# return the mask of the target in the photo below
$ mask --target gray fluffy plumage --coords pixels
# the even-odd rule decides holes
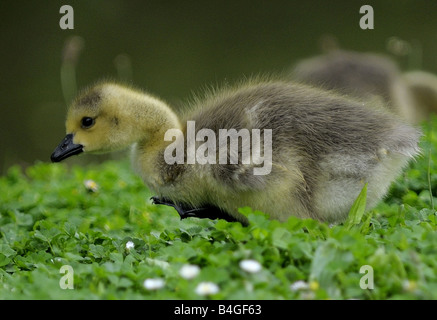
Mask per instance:
[[[274,217],[284,220],[289,214],[332,222],[344,220],[352,203],[365,183],[369,184],[369,207],[375,205],[385,194],[389,185],[409,159],[419,152],[417,144],[421,133],[379,106],[372,105],[313,87],[278,81],[249,84],[216,92],[196,102],[192,112],[185,115],[182,121],[195,120],[196,132],[203,128],[213,129],[218,137],[219,129],[272,129],[273,170],[268,176],[254,176],[250,165],[215,164],[208,166],[171,166],[161,163],[163,171],[176,187],[186,182],[185,177],[193,175],[213,176],[215,186],[203,187],[204,195],[199,198],[238,217],[237,207],[245,205],[270,213]],[[279,184],[289,189],[278,196],[276,190]],[[164,195],[180,202],[185,200],[168,192]],[[235,194],[236,201],[222,197],[227,194]],[[201,200],[191,204],[202,206]],[[190,190],[196,188],[186,184],[186,188]]]

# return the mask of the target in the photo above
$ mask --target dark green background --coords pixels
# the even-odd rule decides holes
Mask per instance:
[[[401,1],[397,0],[365,1],[338,0],[334,1],[157,1],[86,0],[80,1],[0,1],[0,126],[0,172],[14,164],[29,165],[37,160],[48,161],[50,154],[65,134],[64,123],[66,104],[61,90],[60,73],[62,50],[66,39],[74,35],[82,37],[86,43],[76,69],[78,88],[86,86],[103,77],[118,78],[114,60],[119,54],[129,55],[132,66],[132,81],[135,85],[148,90],[175,105],[189,98],[193,92],[200,92],[204,86],[218,84],[258,73],[276,73],[288,68],[299,59],[320,53],[320,38],[328,33],[335,36],[343,48],[362,51],[386,52],[386,41],[393,36],[403,39],[422,50],[422,57],[412,65],[408,57],[395,57],[404,70],[418,68],[437,73],[437,1]],[[360,7],[366,4],[372,5],[375,13],[375,30],[363,30],[359,29]],[[74,30],[60,30],[60,6],[67,3],[74,8]],[[102,160],[102,157],[84,156],[79,160],[70,158],[67,162]]]

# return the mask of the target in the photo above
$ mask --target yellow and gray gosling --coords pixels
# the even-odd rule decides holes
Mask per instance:
[[[69,107],[66,122],[66,137],[52,154],[52,161],[57,162],[75,154],[108,152],[132,145],[132,164],[148,187],[156,193],[155,203],[174,206],[182,218],[189,216],[220,218],[247,224],[247,220],[237,209],[246,206],[268,213],[271,218],[283,221],[292,215],[302,218],[311,218],[332,223],[344,221],[352,205],[365,183],[368,183],[367,208],[371,208],[385,195],[390,184],[400,173],[402,169],[418,152],[419,131],[381,108],[373,106],[376,100],[358,101],[327,91],[304,85],[282,81],[251,81],[212,92],[192,103],[190,111],[183,115],[178,115],[163,101],[147,93],[111,82],[104,82],[84,90]],[[260,166],[257,162],[230,164],[186,164],[168,164],[164,159],[165,150],[171,144],[180,143],[187,159],[187,123],[194,120],[196,133],[203,129],[213,129],[218,140],[220,129],[249,129],[272,130],[272,165],[270,174],[256,176],[253,169]],[[181,130],[185,139],[165,141],[164,136],[169,129]],[[241,161],[242,151],[241,145],[237,153]],[[196,147],[204,142],[196,141]]]

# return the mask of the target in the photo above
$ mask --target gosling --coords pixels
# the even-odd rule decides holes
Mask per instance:
[[[399,68],[395,62],[387,56],[373,53],[364,53],[337,49],[322,55],[302,60],[295,65],[289,75],[292,80],[317,86],[351,96],[364,101],[372,100],[379,100],[390,111],[400,116],[412,124],[418,124],[422,118],[417,116],[417,112],[416,101],[410,90],[407,80],[403,77]]]
[[[345,220],[351,207],[364,185],[368,184],[367,209],[371,208],[385,195],[390,184],[400,173],[403,167],[419,152],[418,143],[420,132],[374,103],[359,101],[314,87],[277,80],[252,80],[208,93],[202,98],[197,98],[184,114],[178,115],[162,100],[145,92],[115,83],[103,82],[84,90],[69,107],[66,122],[67,135],[52,154],[51,161],[57,162],[79,153],[98,153],[114,151],[132,145],[132,165],[149,188],[155,192],[154,203],[173,206],[183,218],[193,216],[201,218],[221,218],[246,224],[248,219],[237,210],[245,206],[268,213],[271,218],[283,221],[292,215],[302,218],[311,218],[330,223],[337,223]],[[242,145],[238,147],[238,164],[225,163],[187,164],[187,123],[194,120],[196,133],[203,129],[209,129],[216,133],[216,146],[220,143],[218,138],[220,129],[258,129],[264,133],[271,129],[272,145],[271,171],[264,175],[255,175],[253,169],[260,166],[255,156],[245,163]],[[170,145],[184,149],[184,163],[167,164],[164,154]],[[182,132],[184,139],[163,139],[170,129]],[[206,141],[196,141],[197,147]],[[219,150],[214,156],[219,160]]]
[[[414,123],[420,123],[430,120],[432,115],[437,113],[437,76],[431,73],[422,71],[410,71],[402,74],[402,78],[403,78],[414,103],[414,113],[412,116]]]

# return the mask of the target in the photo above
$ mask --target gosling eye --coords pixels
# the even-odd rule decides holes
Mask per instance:
[[[95,124],[95,119],[90,117],[83,117],[81,121],[81,126],[83,129],[87,129],[91,127]]]

